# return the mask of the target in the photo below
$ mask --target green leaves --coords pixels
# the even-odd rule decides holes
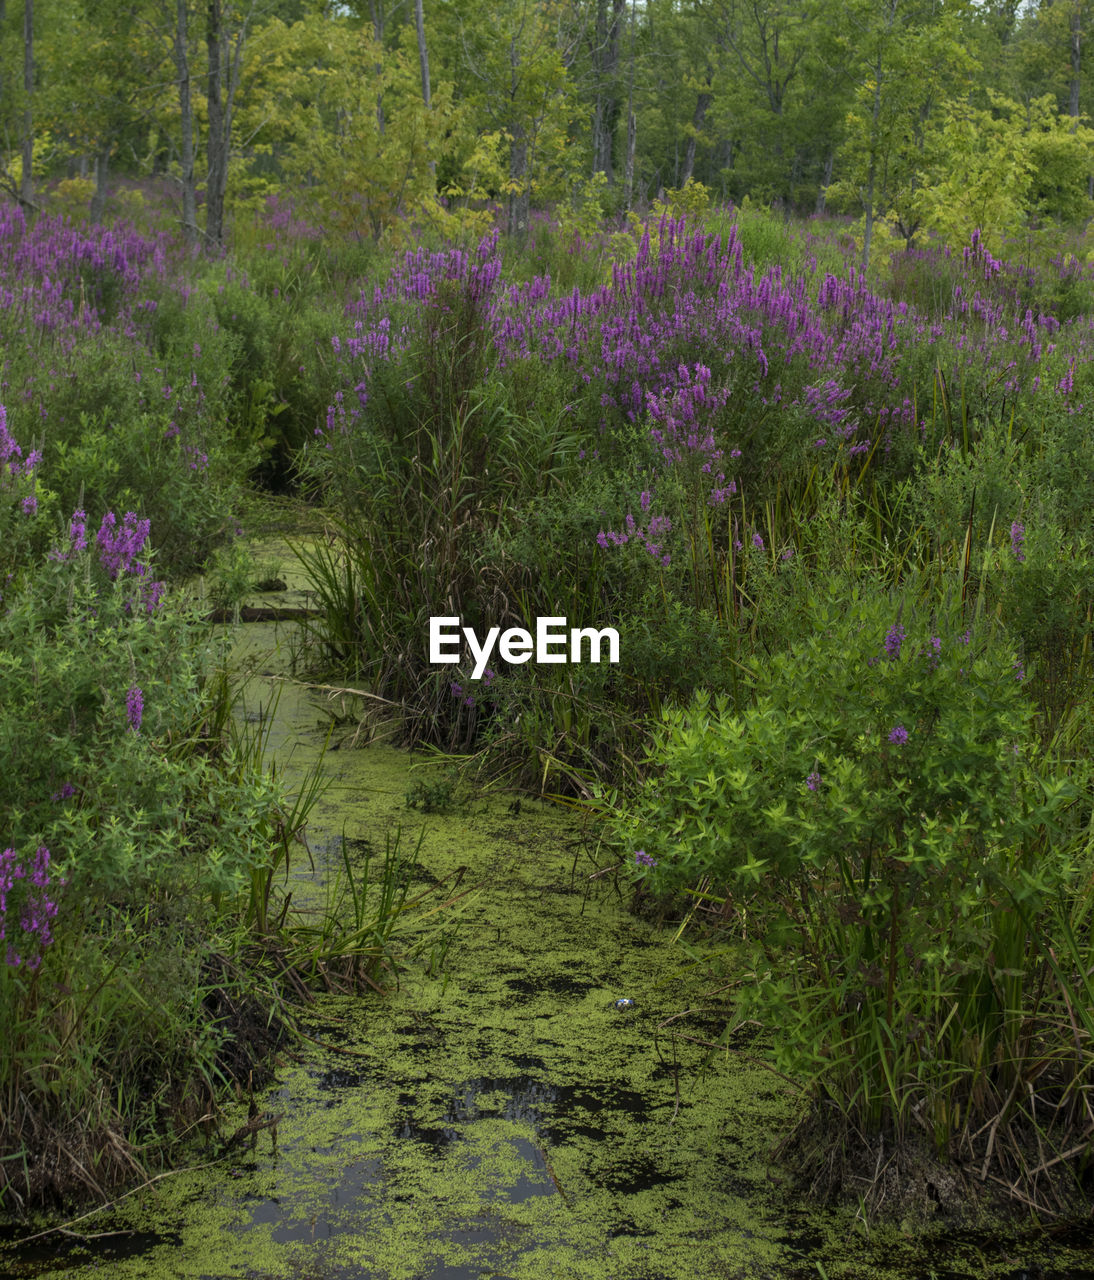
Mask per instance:
[[[947,102],[940,118],[927,130],[915,206],[924,224],[937,230],[954,249],[967,244],[978,228],[993,251],[999,251],[1007,234],[1016,232],[1032,219],[1053,218],[1072,225],[1090,216],[1086,187],[1094,146],[1094,131],[1059,113],[1051,94],[1025,106],[989,89],[990,109],[976,109],[965,99]]]
[[[1004,636],[983,620],[969,629],[961,616],[918,615],[912,583],[903,599],[865,588],[849,610],[823,598],[813,602],[814,630],[803,642],[753,665],[757,700],[739,716],[704,694],[666,713],[648,757],[649,780],[632,802],[617,802],[616,839],[622,846],[643,848],[658,861],[642,878],[653,892],[680,892],[702,877],[746,891],[751,931],[760,930],[757,970],[778,940],[793,935],[801,953],[785,956],[786,974],[754,990],[750,1004],[780,1030],[780,1062],[834,1100],[863,1128],[909,1125],[912,1106],[926,1095],[944,1109],[966,1107],[986,1062],[1006,1079],[1023,1068],[1013,1054],[1023,1022],[1025,981],[1036,982],[1044,954],[1043,924],[1071,873],[1070,858],[1049,838],[1076,792],[1072,779],[1040,773],[1032,750],[1032,709],[1014,675],[1015,653]],[[932,1047],[929,1061],[894,1029],[915,1024]]]

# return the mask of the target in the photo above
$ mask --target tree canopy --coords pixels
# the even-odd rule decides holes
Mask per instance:
[[[887,225],[910,245],[926,227],[952,239],[984,221],[1004,230],[1084,224],[1094,206],[1094,138],[1084,116],[1093,89],[1086,51],[1093,19],[1079,0],[991,0],[437,0],[73,0],[0,0],[0,187],[34,213],[43,185],[103,217],[110,177],[164,175],[177,190],[180,227],[192,241],[220,244],[231,213],[269,195],[288,193],[308,206],[316,223],[378,239],[409,218],[464,225],[486,209],[501,210],[512,232],[525,230],[531,207],[594,197],[604,212],[619,212],[696,181],[717,198],[759,202],[799,213],[838,209],[858,217],[864,262],[878,225]]]

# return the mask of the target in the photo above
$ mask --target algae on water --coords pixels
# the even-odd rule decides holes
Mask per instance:
[[[480,889],[464,906],[441,973],[429,974],[428,956],[402,973],[389,998],[321,997],[307,1025],[309,1040],[297,1060],[286,1059],[262,1105],[284,1113],[275,1147],[267,1133],[217,1163],[170,1177],[80,1226],[89,1232],[134,1232],[79,1244],[53,1237],[51,1263],[27,1258],[20,1274],[131,1277],[352,1277],[356,1280],[452,1280],[484,1276],[526,1280],[691,1280],[702,1277],[883,1276],[1008,1274],[1005,1241],[974,1265],[975,1252],[893,1231],[868,1233],[846,1215],[822,1215],[796,1202],[768,1152],[796,1116],[794,1091],[746,1057],[725,1054],[703,1071],[703,1048],[656,1030],[668,1016],[695,1010],[675,1024],[703,1040],[718,1032],[720,1011],[703,999],[703,981],[665,934],[631,915],[608,881],[588,881],[593,865],[572,820],[542,803],[523,801],[518,814],[503,797],[474,801],[460,811],[431,815],[406,806],[410,757],[389,747],[328,752],[321,765],[330,785],[314,817],[313,844],[376,850],[397,827],[411,844],[421,836],[419,878],[442,882],[460,868]],[[324,739],[325,705],[290,685],[276,703],[256,682],[246,695],[272,709],[269,749],[299,777],[314,762]]]

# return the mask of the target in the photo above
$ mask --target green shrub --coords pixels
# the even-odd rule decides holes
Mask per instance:
[[[254,806],[275,801],[259,773],[244,779],[225,769],[211,739],[206,750],[183,750],[201,733],[204,716],[203,673],[214,656],[208,641],[163,596],[163,584],[152,580],[150,566],[141,563],[148,524],[107,516],[97,537],[77,514],[70,543],[37,567],[28,566],[15,578],[0,616],[0,649],[5,693],[0,719],[0,740],[5,758],[18,764],[0,775],[0,809],[5,815],[5,840],[24,850],[45,844],[79,896],[102,901],[184,886],[209,903],[227,898],[244,885],[255,862],[269,857],[252,836]],[[241,781],[251,798],[242,809],[234,800]]]
[[[154,534],[161,573],[176,577],[197,571],[214,547],[227,540],[235,523],[229,515],[248,469],[257,461],[257,450],[226,428],[229,405],[223,390],[227,375],[217,343],[192,342],[186,352],[166,363],[119,334],[103,331],[95,341],[52,352],[48,380],[23,351],[14,353],[8,371],[9,381],[22,388],[25,404],[10,412],[13,432],[27,441],[36,432],[58,510],[129,511],[154,518]]]
[[[983,618],[968,626],[956,611],[933,615],[864,586],[854,599],[813,602],[813,634],[784,652],[747,664],[756,700],[739,715],[703,691],[686,708],[667,710],[649,756],[649,778],[638,797],[616,814],[614,834],[640,876],[653,891],[679,893],[700,882],[728,886],[760,941],[749,1007],[776,1028],[779,1066],[808,1080],[817,1098],[833,1100],[855,1129],[905,1137],[922,1126],[943,1150],[959,1127],[970,1133],[1002,1106],[1039,1054],[1063,1072],[1070,1037],[1043,1012],[1063,1001],[1044,987],[1050,941],[1045,928],[1074,874],[1071,845],[1059,839],[1064,809],[1076,791],[1072,781],[1043,771],[1033,739],[1021,659],[1000,631]]]
[[[264,983],[228,961],[229,977],[211,983],[206,966],[240,951],[239,906],[271,861],[283,813],[280,787],[251,756],[233,751],[225,735],[228,711],[223,685],[209,679],[218,656],[208,637],[174,606],[154,577],[148,553],[149,522],[108,512],[97,528],[77,511],[66,535],[54,533],[43,504],[29,512],[8,468],[7,484],[0,475],[0,530],[19,520],[27,537],[5,544],[0,565],[6,569],[0,624],[0,752],[8,766],[0,774],[0,1124],[0,1204],[16,1206],[74,1192],[96,1193],[141,1169],[138,1146],[170,1144],[166,1130],[206,1112],[230,1071],[221,1064],[224,1045],[241,1027],[219,1026],[204,997],[244,1009]],[[257,1066],[253,1043],[239,1058]],[[266,982],[263,1002],[278,999]]]

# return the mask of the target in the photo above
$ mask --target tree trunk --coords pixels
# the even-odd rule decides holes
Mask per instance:
[[[382,49],[385,25],[385,17],[383,9],[383,0],[369,0],[370,13],[373,29],[373,34],[378,46]],[[385,120],[383,98],[383,93],[378,92],[376,102],[376,110],[378,133],[383,136],[385,129]],[[382,65],[376,63],[375,70],[378,82],[382,74]]]
[[[592,63],[595,86],[594,90],[592,139],[593,161],[593,172],[603,172],[609,184],[614,183],[614,141],[621,110],[617,81],[619,57],[619,35],[625,0],[597,0],[593,38]]]
[[[196,219],[196,187],[194,169],[194,126],[188,53],[187,0],[176,0],[176,29],[174,35],[174,49],[180,110],[180,154],[182,197],[182,225],[185,242],[190,248],[197,243],[199,232]]]
[[[98,224],[102,222],[107,198],[107,182],[109,170],[109,162],[112,146],[110,141],[101,143],[95,154],[94,168],[95,176],[95,187],[90,206],[90,219],[93,224]]]
[[[510,235],[523,236],[527,230],[530,206],[529,139],[524,124],[514,119],[511,129],[509,175],[512,190],[509,195],[507,229]],[[521,56],[517,41],[514,37],[510,43],[510,100],[515,106],[520,85]]]
[[[33,0],[24,0],[23,31],[24,56],[23,61],[23,76],[24,98],[22,152],[22,170],[20,186],[20,201],[26,207],[32,207],[34,195],[33,168],[33,98],[34,86],[33,41]]]
[[[0,31],[2,31],[6,21],[6,0],[0,0]],[[0,63],[0,102],[3,102],[4,74],[5,68]]]
[[[697,139],[702,130],[706,114],[713,101],[713,94],[706,92],[700,92],[693,115],[692,128],[688,136],[685,154],[684,168],[679,184],[680,188],[686,185],[693,175],[696,155]]]
[[[206,31],[207,57],[208,61],[207,106],[208,118],[206,204],[206,235],[209,242],[218,246],[223,243],[223,222],[228,154],[222,87],[226,49],[221,0],[208,0]]]
[[[868,270],[874,220],[874,204],[877,173],[877,159],[876,155],[881,101],[880,95],[882,74],[881,58],[879,53],[875,70],[871,136],[871,151],[864,202],[865,208],[864,241],[863,247],[862,266],[864,271]]]
[[[516,125],[513,129],[513,135],[510,144],[510,155],[509,176],[514,188],[508,198],[508,223],[507,228],[510,235],[523,236],[527,230],[530,207],[530,199],[528,165],[528,141],[523,125]]]
[[[831,184],[834,167],[835,151],[833,147],[829,150],[824,169],[824,174],[818,191],[815,209],[816,216],[822,216],[826,210],[826,197],[827,189]]]
[[[624,209],[629,212],[633,203],[635,155],[637,126],[634,105],[635,57],[635,0],[631,0],[630,37],[630,46],[628,76],[627,131],[627,141],[624,172]]]
[[[1074,0],[1070,18],[1070,64],[1071,70],[1069,115],[1075,123],[1072,128],[1076,131],[1078,124],[1080,97],[1081,38],[1081,5],[1078,0]]]
[[[628,212],[632,208],[633,198],[636,140],[636,117],[633,109],[628,112],[627,133],[627,142],[624,173],[624,207]]]
[[[431,109],[431,98],[430,75],[428,53],[425,37],[423,0],[415,0],[415,18],[422,87],[423,102],[427,110]]]

